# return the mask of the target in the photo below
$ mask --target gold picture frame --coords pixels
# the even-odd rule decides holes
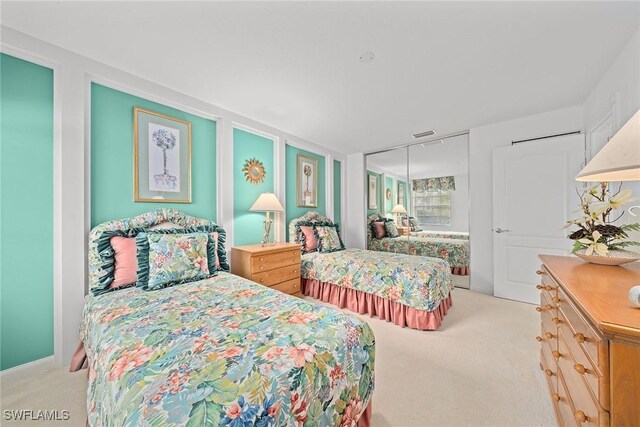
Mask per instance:
[[[318,159],[301,154],[297,155],[296,191],[297,207],[310,208],[318,208]]]
[[[192,203],[191,192],[191,122],[179,119],[141,108],[135,106],[134,111],[133,142],[134,192],[134,202],[167,203]],[[186,144],[183,139],[186,134]]]

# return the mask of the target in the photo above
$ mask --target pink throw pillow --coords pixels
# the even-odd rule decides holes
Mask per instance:
[[[137,263],[136,240],[137,239],[118,236],[113,236],[110,240],[111,245],[115,253],[115,264],[114,279],[109,288],[115,288],[136,283],[137,279]]]
[[[300,228],[305,237],[305,249],[304,247],[305,252],[312,252],[318,250],[318,244],[317,240],[313,231],[313,227],[309,226],[300,226]]]
[[[386,235],[385,223],[383,222],[374,222],[375,229],[376,233],[376,237],[379,239],[384,238]]]

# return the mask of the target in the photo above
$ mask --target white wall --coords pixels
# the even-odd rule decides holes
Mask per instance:
[[[470,176],[470,225],[471,247],[470,281],[472,290],[493,295],[493,240],[492,223],[493,219],[492,198],[492,152],[494,148],[510,145],[512,141],[578,130],[582,130],[582,106],[576,106],[568,108],[544,113],[471,129],[470,134],[469,170]]]
[[[87,242],[90,220],[90,85],[92,81],[200,116],[216,120],[218,124],[217,152],[218,184],[218,221],[227,231],[229,245],[233,240],[233,189],[227,178],[233,176],[233,126],[240,126],[274,138],[276,142],[276,193],[285,206],[284,143],[326,156],[326,207],[328,215],[333,212],[333,159],[341,160],[346,165],[346,156],[280,130],[114,68],[8,28],[0,27],[1,51],[5,53],[52,68],[54,72],[54,225],[56,245],[54,249],[54,355],[57,365],[68,364],[78,342],[79,325],[86,288]],[[283,215],[279,215],[279,220],[275,228],[280,241],[284,241],[285,228]],[[342,190],[342,202],[345,227],[349,227],[346,209],[346,191]],[[342,167],[343,189],[347,184],[346,167]]]
[[[348,155],[346,165],[342,168],[347,170],[347,174],[346,178],[348,183],[344,191],[345,197],[348,201],[346,209],[347,220],[343,233],[346,247],[366,249],[366,222],[365,179],[365,158],[363,153],[356,153]]]

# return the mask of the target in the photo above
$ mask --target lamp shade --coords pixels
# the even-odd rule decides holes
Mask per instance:
[[[391,213],[398,214],[403,214],[407,213],[406,209],[405,208],[402,204],[396,204],[391,211]]]
[[[265,212],[283,212],[284,209],[277,198],[274,193],[262,193],[250,208],[250,211]]]
[[[575,178],[578,181],[596,181],[600,182],[613,181],[640,181],[640,109],[609,141],[591,160],[581,171]]]

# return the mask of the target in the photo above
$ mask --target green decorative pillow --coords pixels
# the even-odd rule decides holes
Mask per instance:
[[[199,280],[216,275],[217,271],[215,267],[215,252],[216,248],[211,233],[204,232],[186,233],[159,233],[150,231],[139,233],[136,238],[138,257],[138,281],[136,285],[146,290],[155,290],[178,284]]]
[[[393,238],[399,237],[399,233],[397,229],[397,227],[394,221],[392,220],[386,220],[384,224],[388,237]]]
[[[318,251],[322,253],[332,252],[344,250],[345,248],[340,236],[338,223],[333,225],[316,225],[313,227],[314,233],[318,242]]]

